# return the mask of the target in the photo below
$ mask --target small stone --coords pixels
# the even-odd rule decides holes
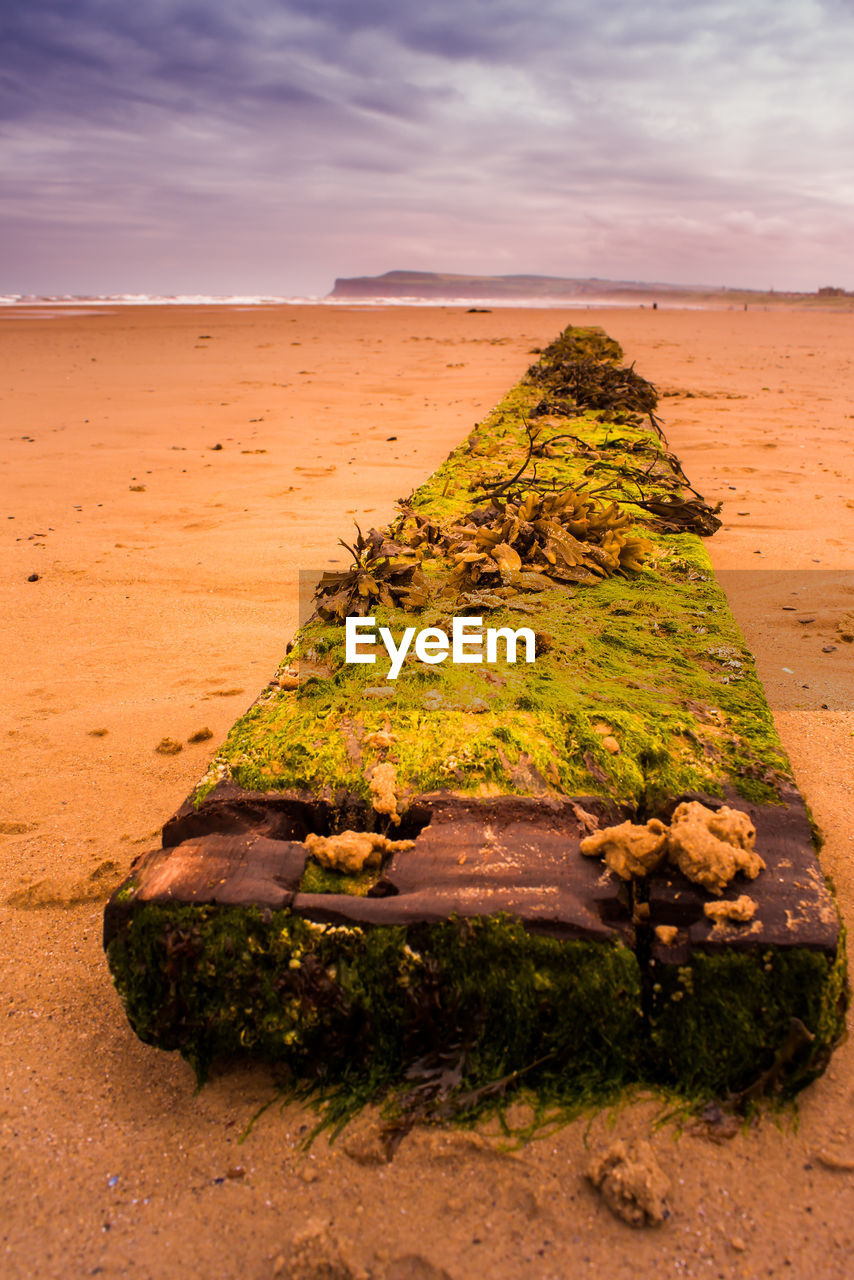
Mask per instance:
[[[592,1159],[587,1170],[587,1177],[600,1194],[610,1210],[629,1225],[637,1227],[661,1224],[670,1214],[665,1200],[670,1188],[669,1180],[660,1167],[650,1144],[643,1140],[627,1143],[617,1139],[603,1154]]]
[[[601,746],[611,754],[615,755],[620,753],[620,746],[617,740],[612,736],[607,736],[602,739]]]
[[[732,1236],[730,1239],[730,1244],[733,1249],[738,1252],[743,1252],[747,1250],[747,1245],[744,1239],[739,1236]]]
[[[34,582],[39,581],[40,575],[36,573],[28,575],[27,582]]]
[[[293,674],[283,674],[277,678],[278,687],[283,690],[292,690],[299,687],[299,677]]]
[[[364,689],[363,694],[364,698],[379,700],[392,700],[395,696],[395,689],[390,686],[385,686],[381,687],[369,687]]]
[[[827,645],[822,647],[822,653],[832,653],[837,650],[837,646],[833,645]]]
[[[487,702],[483,699],[479,697],[473,697],[467,705],[466,709],[471,713],[480,714],[487,712],[489,708]]]
[[[226,1178],[232,1180],[237,1180],[242,1179],[246,1173],[244,1166],[232,1166],[227,1169],[226,1174]]]
[[[678,936],[678,927],[665,925],[660,925],[655,927],[654,932],[657,939],[665,946],[672,946]]]

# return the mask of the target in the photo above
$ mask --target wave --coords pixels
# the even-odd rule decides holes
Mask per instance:
[[[291,303],[299,301],[314,302],[320,299],[257,295],[162,295],[140,294],[84,295],[31,295],[7,294],[0,296],[0,305],[47,306],[116,305],[142,306],[149,305],[188,305],[197,306],[204,305],[247,306]]]
[[[589,297],[570,299],[535,297],[467,297],[371,296],[357,297],[254,295],[169,295],[137,294],[89,295],[36,295],[0,294],[0,307],[43,307],[60,308],[102,306],[218,306],[248,309],[265,306],[293,305],[345,307],[350,309],[392,307],[476,307],[486,309],[522,308],[527,309],[578,309],[610,307],[636,307],[642,303],[640,298]]]

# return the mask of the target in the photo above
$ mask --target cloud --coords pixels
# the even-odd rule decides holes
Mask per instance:
[[[203,276],[238,290],[240,272],[262,274],[272,255],[295,288],[324,289],[331,275],[396,265],[491,270],[497,260],[508,269],[615,275],[646,270],[690,280],[721,270],[729,246],[732,270],[765,274],[787,243],[826,234],[828,244],[787,258],[805,272],[833,267],[837,231],[850,216],[849,137],[853,103],[854,16],[844,0],[696,0],[637,0],[543,0],[535,7],[518,0],[205,0],[10,0],[0,25],[0,161],[7,179],[0,215],[9,219],[4,289],[31,269],[19,247],[28,222],[50,228],[70,260],[89,251],[85,228],[94,218],[117,271],[124,255],[138,290],[177,263],[201,290]]]

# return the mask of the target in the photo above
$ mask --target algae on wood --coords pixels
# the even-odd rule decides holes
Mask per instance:
[[[840,1031],[847,991],[836,912],[815,864],[807,818],[748,651],[700,541],[720,523],[669,452],[654,415],[655,389],[619,362],[621,349],[598,330],[568,329],[524,378],[405,503],[390,530],[357,532],[351,570],[322,584],[315,615],[303,626],[278,673],[230,734],[188,802],[164,828],[164,849],[143,860],[109,905],[104,929],[110,964],[136,1031],[152,1043],[179,1049],[203,1071],[213,1056],[243,1047],[288,1064],[296,1075],[371,1093],[445,1061],[445,1085],[468,1097],[523,1081],[545,1097],[568,1099],[637,1079],[717,1092],[748,1089],[757,1078],[794,1088],[820,1069]],[[614,822],[668,818],[686,797],[749,812],[769,868],[756,919],[746,926],[712,924],[697,893],[673,869],[624,884],[579,856],[583,837]],[[451,630],[454,616],[482,617],[486,626],[535,632],[535,663],[433,666],[408,658],[393,681],[382,648],[372,666],[345,663],[344,615],[367,614],[397,637],[410,625]],[[369,831],[416,844],[352,875],[320,865],[305,837]],[[786,897],[788,864],[798,899]]]

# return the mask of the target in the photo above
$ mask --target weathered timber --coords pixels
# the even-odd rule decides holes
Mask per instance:
[[[796,1088],[822,1068],[841,1030],[847,992],[839,918],[816,861],[810,824],[749,655],[700,541],[719,523],[666,447],[651,385],[620,365],[620,348],[596,330],[569,329],[554,342],[525,378],[406,503],[392,529],[353,542],[354,569],[321,585],[318,606],[271,682],[232,730],[198,787],[163,829],[163,847],[140,859],[106,908],[104,945],[131,1023],[144,1040],[185,1053],[202,1075],[214,1057],[246,1049],[287,1065],[296,1077],[377,1094],[439,1059],[455,1064],[444,1085],[467,1098],[524,1081],[546,1098],[575,1099],[638,1080],[717,1094]],[[755,881],[729,884],[724,900],[748,891],[757,907],[750,922],[715,924],[704,912],[710,895],[670,865],[627,884],[579,851],[584,836],[624,821],[667,820],[684,798],[749,813],[766,868]],[[346,663],[342,617],[354,609],[400,636],[406,626],[450,628],[459,614],[483,617],[485,626],[535,631],[535,662],[432,666],[408,657],[394,681],[380,650],[373,666]],[[347,831],[412,843],[345,871],[321,865],[311,840]]]

